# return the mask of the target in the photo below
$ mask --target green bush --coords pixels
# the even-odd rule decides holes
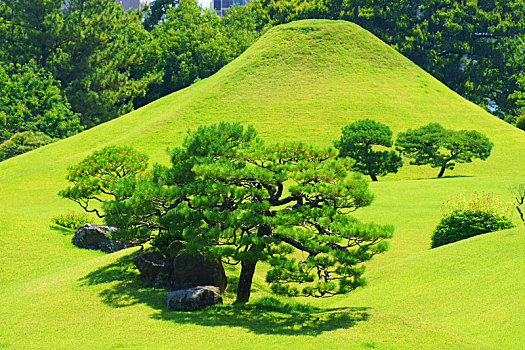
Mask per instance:
[[[525,115],[521,115],[516,121],[516,127],[520,129],[525,131]]]
[[[61,82],[54,79],[50,73],[40,67],[32,60],[25,64],[0,63],[0,142],[4,142],[18,132],[31,131],[39,131],[54,138],[64,138],[78,133],[81,129],[79,116],[72,111],[69,103],[60,90]]]
[[[478,235],[514,227],[511,221],[507,218],[501,215],[485,211],[457,210],[443,217],[435,229],[431,239],[431,247],[434,248]]]
[[[54,139],[43,133],[39,132],[26,131],[14,134],[11,138],[0,144],[0,161],[2,161],[20,154],[22,154],[45,145],[54,142]]]
[[[56,224],[63,227],[76,230],[80,226],[86,223],[93,223],[93,217],[88,214],[89,213],[83,212],[68,212],[64,214],[55,215],[57,216],[52,217],[51,221]]]

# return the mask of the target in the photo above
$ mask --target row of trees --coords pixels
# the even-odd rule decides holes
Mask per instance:
[[[301,294],[318,297],[346,293],[365,283],[363,263],[387,249],[386,239],[392,237],[393,227],[361,223],[347,214],[370,204],[373,198],[367,183],[359,174],[349,175],[351,161],[338,157],[334,149],[321,149],[302,144],[284,144],[266,145],[256,138],[255,129],[234,124],[222,123],[191,131],[182,146],[172,150],[170,166],[155,164],[151,171],[146,171],[147,158],[129,148],[111,147],[95,153],[70,170],[68,178],[73,185],[59,193],[64,197],[77,201],[86,211],[93,211],[103,217],[107,224],[119,227],[117,239],[143,242],[150,241],[153,246],[173,259],[179,254],[201,254],[211,258],[220,258],[225,264],[241,264],[237,294],[237,303],[249,301],[253,275],[257,264],[263,260],[271,266],[265,278],[275,293],[293,296]],[[299,285],[307,285],[300,291]]]
[[[148,171],[148,157],[128,147],[107,147],[94,153],[69,170],[67,179],[73,184],[58,194],[76,202],[86,211],[95,213],[109,225],[120,228],[113,238],[126,242],[149,243],[173,260],[180,254],[203,255],[209,258],[220,258],[225,264],[241,265],[237,295],[237,302],[249,301],[253,276],[258,262],[267,262],[270,266],[266,279],[275,293],[292,296],[301,295],[321,297],[347,293],[365,283],[363,263],[387,249],[386,240],[392,236],[393,227],[362,223],[347,214],[372,203],[373,197],[360,173],[376,176],[403,164],[396,152],[372,150],[373,145],[392,146],[392,134],[388,126],[369,120],[362,120],[343,128],[343,137],[335,144],[340,150],[316,148],[302,143],[267,145],[257,138],[254,128],[228,123],[201,127],[189,133],[182,146],[171,150],[170,166],[156,164]],[[397,143],[417,161],[426,161],[446,168],[452,161],[469,161],[473,156],[483,157],[490,152],[491,143],[479,133],[468,131],[453,132],[433,123],[423,127],[400,134]],[[456,157],[442,155],[438,149],[451,144],[457,145],[449,152]]]
[[[437,178],[444,176],[445,169],[453,169],[456,163],[470,163],[474,157],[485,160],[489,157],[493,144],[486,136],[474,130],[462,130],[456,131],[444,128],[437,123],[431,123],[416,129],[409,129],[398,134],[395,144],[398,152],[411,159],[410,164],[415,165],[430,165],[434,168],[440,168]],[[396,173],[403,164],[402,158],[393,150],[384,150],[393,146],[392,131],[387,125],[368,119],[363,119],[348,125],[342,129],[342,137],[334,143],[339,152],[339,156],[352,158],[355,162],[352,166],[352,170],[370,176],[373,181],[378,181],[377,177],[386,175],[388,173]]]

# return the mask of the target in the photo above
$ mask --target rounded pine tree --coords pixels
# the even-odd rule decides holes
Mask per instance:
[[[390,147],[393,145],[391,129],[386,125],[370,119],[363,119],[355,122],[346,126],[342,129],[342,135],[340,140],[334,142],[335,146],[339,151],[339,156],[352,158],[355,162],[350,169],[370,176],[373,181],[378,181],[377,176],[383,176],[389,173],[396,173],[403,164],[401,157],[394,150],[377,150],[375,146]]]
[[[396,148],[402,154],[413,159],[409,164],[418,165],[423,165],[428,164],[432,167],[440,168],[437,178],[442,177],[446,169],[453,169],[456,163],[471,163],[473,158],[478,158],[484,161],[489,157],[493,144],[486,136],[475,130],[462,130],[456,131],[443,128],[439,123],[431,123],[416,129],[408,129],[407,131],[399,133],[396,142]]]

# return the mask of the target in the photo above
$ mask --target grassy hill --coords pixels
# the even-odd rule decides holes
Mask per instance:
[[[517,348],[525,342],[524,315],[525,266],[522,256],[525,240],[523,227],[478,237],[430,251],[430,234],[439,219],[439,205],[449,194],[478,190],[495,192],[503,201],[511,199],[507,188],[525,182],[525,166],[522,160],[525,147],[525,133],[501,121],[460,97],[363,29],[348,22],[311,20],[275,27],[232,63],[211,77],[131,113],[70,138],[0,163],[0,325],[0,348],[165,348],[210,347],[234,349],[249,348],[429,348]],[[369,263],[369,286],[342,298],[274,302],[255,298],[269,295],[261,272],[257,276],[254,302],[245,307],[229,306],[193,314],[164,311],[161,300],[162,291],[151,291],[136,280],[136,272],[130,264],[129,251],[107,255],[72,247],[71,233],[50,224],[51,216],[77,207],[55,194],[66,185],[66,169],[93,151],[110,144],[130,145],[150,155],[153,161],[167,162],[165,148],[180,145],[187,129],[224,120],[254,125],[261,137],[269,142],[299,140],[328,147],[339,135],[341,127],[360,118],[371,118],[390,125],[395,133],[436,121],[452,129],[475,129],[486,134],[496,144],[489,160],[460,165],[444,179],[435,179],[437,169],[408,166],[370,186],[377,198],[373,205],[356,213],[361,219],[396,225],[396,233],[389,252]]]

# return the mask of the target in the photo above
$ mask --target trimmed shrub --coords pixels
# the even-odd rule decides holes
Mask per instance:
[[[55,215],[57,216],[52,217],[51,221],[56,224],[63,227],[75,230],[80,226],[86,223],[93,223],[93,218],[88,213],[84,212],[68,212],[64,214]]]
[[[11,138],[0,144],[0,161],[2,161],[20,154],[22,154],[50,143],[54,142],[56,140],[41,132],[37,132],[27,131],[14,134]]]
[[[474,211],[470,210],[456,210],[442,218],[440,222],[434,230],[431,240],[431,247],[434,248],[478,235],[514,227],[511,221],[507,218],[501,215],[479,210]]]

